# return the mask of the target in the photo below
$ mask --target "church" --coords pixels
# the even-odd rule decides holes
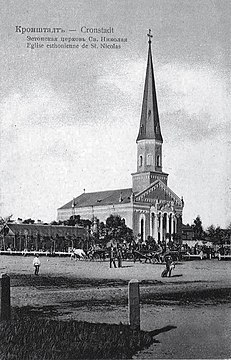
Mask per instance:
[[[137,165],[136,172],[132,173],[132,187],[129,188],[88,193],[83,193],[58,209],[58,220],[64,220],[68,219],[73,215],[79,215],[84,219],[91,219],[96,218],[104,222],[111,215],[119,215],[124,218],[127,226],[133,229],[134,236],[140,237],[142,241],[147,239],[148,236],[152,236],[156,241],[161,242],[170,239],[181,240],[182,226],[182,214],[184,205],[183,198],[179,198],[168,186],[168,174],[162,171],[162,148],[163,140],[159,117],[154,75],[151,45],[151,35],[149,30],[148,50],[148,54],[142,106],[140,124],[136,141],[137,147]]]

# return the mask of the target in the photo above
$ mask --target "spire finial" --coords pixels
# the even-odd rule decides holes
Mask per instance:
[[[148,43],[151,44],[151,39],[153,36],[151,33],[151,29],[149,29],[149,33],[147,34],[148,38],[149,38]]]

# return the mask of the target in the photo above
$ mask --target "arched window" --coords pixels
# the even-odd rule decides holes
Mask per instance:
[[[151,213],[151,234],[149,234],[153,237],[154,237],[155,229],[155,214],[153,213]]]
[[[157,166],[160,167],[160,155],[157,155]]]
[[[140,229],[141,231],[140,230],[141,236],[141,240],[144,241],[144,219],[141,219]]]
[[[139,224],[139,232],[141,235],[141,241],[144,241],[146,237],[145,232],[145,215],[143,214],[140,215]]]
[[[152,165],[153,163],[153,159],[152,154],[148,154],[147,157],[147,165]]]
[[[142,166],[143,164],[143,158],[141,154],[139,157],[139,166]]]

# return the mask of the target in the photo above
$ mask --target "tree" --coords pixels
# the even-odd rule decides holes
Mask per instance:
[[[226,230],[227,234],[231,236],[231,221],[230,223],[227,227]]]
[[[124,241],[129,242],[133,241],[133,230],[126,226],[125,221],[125,219],[123,219],[118,215],[110,215],[106,220],[106,230],[107,236],[106,234],[107,241],[114,239],[118,242],[120,243]]]
[[[209,226],[206,232],[206,235],[209,237],[210,241],[214,243],[215,244],[221,244],[226,240],[227,236],[227,230],[224,230],[219,227],[221,226],[215,227],[214,225],[210,225],[212,226]]]
[[[98,233],[99,239],[104,239],[107,234],[106,224],[105,226],[104,222],[99,222],[98,227]]]
[[[25,219],[23,222],[23,224],[34,224],[35,222],[36,221],[30,218],[29,219]]]
[[[72,215],[68,220],[64,221],[64,225],[69,226],[81,225],[80,224],[80,215]]]
[[[204,238],[204,233],[202,225],[202,222],[200,217],[199,214],[196,218],[195,220],[194,218],[194,222],[192,226],[192,227],[194,231],[194,236],[196,240],[200,240]]]
[[[217,241],[216,240],[216,229],[214,225],[210,225],[212,226],[209,226],[206,232],[207,236],[208,236],[210,241],[213,242]]]
[[[81,220],[80,215],[73,215],[68,219],[63,221],[59,220],[57,223],[57,221],[53,221],[49,224],[53,225],[57,225],[72,226],[76,226],[76,225],[80,226],[87,227],[91,226],[91,221],[87,219],[82,219]]]
[[[11,215],[4,217],[0,216],[0,225],[4,225],[9,222],[12,222],[11,217],[13,216],[11,213]]]
[[[52,225],[59,225],[57,221],[53,221],[49,224]]]

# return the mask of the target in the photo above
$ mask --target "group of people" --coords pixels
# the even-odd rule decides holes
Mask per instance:
[[[110,258],[109,264],[111,269],[112,267],[117,268],[117,264],[119,268],[122,267],[122,257],[123,259],[122,247],[118,246],[115,245],[117,244],[111,244],[111,245],[109,253],[109,260]],[[165,259],[166,269],[163,271],[161,275],[162,277],[171,276],[172,269],[176,266],[175,265],[172,258],[170,254],[165,257]],[[38,254],[36,254],[33,260],[34,273],[36,276],[39,275],[39,271],[41,264],[41,262]]]
[[[110,266],[111,269],[113,264],[115,269],[116,267],[116,260],[118,263],[118,267],[122,267],[122,248],[111,245],[109,252],[109,256],[110,262],[109,260]]]
[[[117,260],[118,264],[118,267],[122,267],[123,250],[121,246],[117,246],[112,244],[110,248],[109,255],[110,263],[109,261],[110,267],[111,268],[114,266],[115,269],[117,267],[116,262]],[[161,274],[162,277],[171,277],[172,270],[175,268],[175,264],[172,257],[170,253],[164,257],[164,259],[166,267],[164,271]]]

